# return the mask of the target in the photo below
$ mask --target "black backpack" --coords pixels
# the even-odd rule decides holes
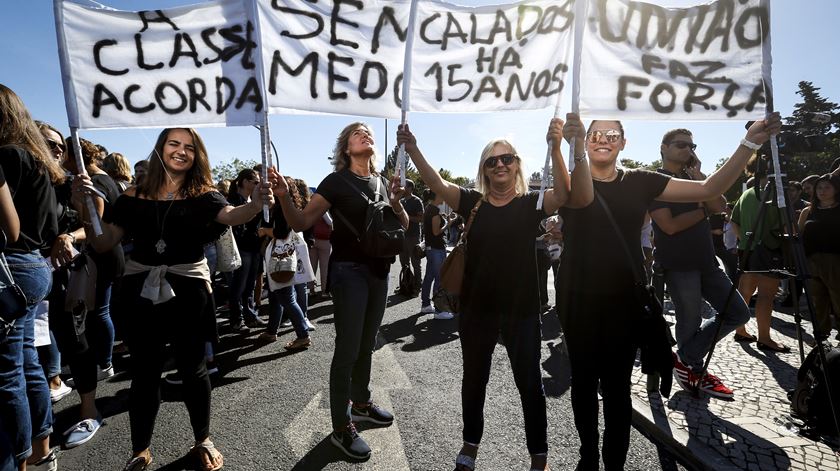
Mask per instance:
[[[820,434],[837,436],[834,423],[828,390],[821,366],[821,360],[818,349],[823,347],[826,358],[826,372],[830,379],[834,395],[834,404],[836,408],[840,408],[840,349],[832,347],[826,344],[820,343],[806,357],[797,374],[797,386],[787,394],[791,402],[791,410],[793,415],[802,419],[807,426]]]
[[[364,192],[359,192],[368,204],[363,227],[361,231],[357,230],[341,213],[337,208],[334,212],[356,237],[365,255],[375,258],[387,258],[394,257],[402,252],[405,236],[405,231],[389,203],[380,199],[380,193],[381,177],[376,176],[375,200],[371,200]],[[355,185],[339,173],[338,176],[347,182],[352,188],[356,189]]]

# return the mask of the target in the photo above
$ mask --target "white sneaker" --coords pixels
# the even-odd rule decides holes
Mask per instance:
[[[454,316],[451,312],[442,311],[440,312],[435,313],[434,318],[436,319],[447,320],[452,319],[455,317]]]
[[[422,314],[430,314],[435,312],[435,311],[434,307],[430,305],[425,305],[427,306],[422,306],[420,312]]]
[[[58,389],[50,389],[50,393],[51,401],[54,404],[58,402],[65,397],[71,393],[73,389],[66,384],[62,381],[60,381],[60,385]]]
[[[312,324],[308,318],[304,318],[304,325],[307,330],[308,331],[312,331],[316,330],[316,327]]]
[[[99,369],[97,375],[97,381],[100,381],[113,377],[115,374],[114,370],[113,365],[109,365],[108,367],[103,369]]]

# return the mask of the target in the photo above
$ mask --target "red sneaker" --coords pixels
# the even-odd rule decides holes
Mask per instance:
[[[683,389],[690,392],[693,392],[695,388],[692,384],[696,384],[696,381],[692,381],[694,376],[690,368],[683,364],[676,353],[672,353],[674,364],[673,373],[674,377]]]
[[[720,379],[714,375],[707,373],[702,379],[699,384],[699,388],[711,396],[728,399],[733,397],[734,393],[731,389],[724,385]]]

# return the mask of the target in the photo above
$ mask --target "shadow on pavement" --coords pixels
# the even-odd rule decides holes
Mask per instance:
[[[341,453],[330,441],[329,436],[327,436],[314,447],[302,458],[298,461],[292,469],[292,471],[299,471],[320,470],[325,468],[332,463],[343,462],[355,463],[360,462],[352,460]]]
[[[543,378],[543,384],[546,396],[551,397],[560,397],[570,388],[571,372],[569,359],[564,346],[560,343],[548,342],[547,346],[550,352],[549,356],[545,360],[542,364],[544,371],[549,374],[550,378]]]
[[[385,339],[386,343],[403,344],[401,348],[404,351],[420,351],[437,345],[441,345],[458,339],[458,319],[444,320],[434,319],[432,315],[418,313],[388,324],[382,324],[378,333]],[[424,317],[425,321],[417,322]],[[404,340],[410,337],[410,341]]]

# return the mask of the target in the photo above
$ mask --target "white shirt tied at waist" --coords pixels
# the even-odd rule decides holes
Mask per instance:
[[[194,263],[180,264],[168,266],[164,265],[155,266],[145,265],[133,260],[126,261],[125,275],[148,272],[141,293],[141,297],[151,300],[153,304],[163,303],[173,298],[176,294],[164,276],[169,273],[181,276],[203,279],[207,285],[208,291],[212,293],[210,273],[206,258],[203,258],[199,261]]]

